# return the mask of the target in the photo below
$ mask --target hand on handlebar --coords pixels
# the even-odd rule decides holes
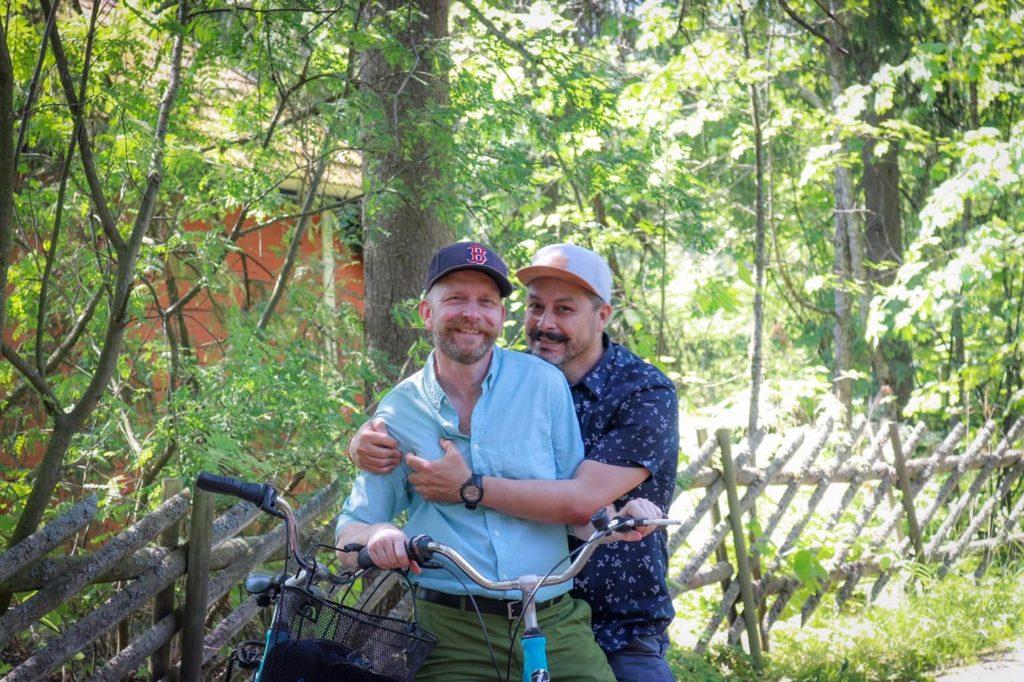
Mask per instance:
[[[661,509],[654,503],[649,500],[641,498],[631,500],[619,510],[617,516],[627,516],[637,519],[653,519],[664,518],[665,516]],[[644,538],[659,527],[652,525],[634,527],[633,531],[639,535],[638,540]]]
[[[599,510],[592,518],[592,523],[582,526],[573,527],[573,534],[580,539],[586,540],[597,530],[605,530],[611,528],[618,528],[611,533],[601,538],[600,544],[608,544],[620,541],[635,542],[642,539],[658,528],[658,525],[620,525],[622,521],[648,520],[661,519],[665,518],[663,513],[657,505],[646,499],[640,498],[629,501],[621,510],[616,511],[612,505],[606,506],[603,510]]]
[[[418,564],[410,559],[406,550],[409,539],[404,532],[397,528],[391,527],[376,529],[367,540],[366,548],[374,564],[378,567],[384,569],[409,569],[414,573],[419,574],[421,570]]]

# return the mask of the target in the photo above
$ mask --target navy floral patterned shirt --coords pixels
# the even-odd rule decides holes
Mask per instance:
[[[679,440],[677,399],[674,386],[663,373],[604,335],[605,352],[598,362],[571,390],[583,438],[586,458],[611,465],[646,468],[652,475],[614,503],[617,509],[633,498],[647,498],[666,512],[671,503],[677,465]],[[659,634],[666,630],[675,614],[666,584],[668,560],[666,533],[658,531],[637,542],[621,542],[600,546],[576,580],[573,595],[586,600],[591,606],[596,640],[605,652],[621,651],[634,637]],[[574,548],[580,543],[571,537]]]

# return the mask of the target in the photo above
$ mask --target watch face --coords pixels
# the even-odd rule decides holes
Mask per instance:
[[[476,483],[466,483],[461,490],[461,496],[465,502],[473,504],[480,502],[483,493],[482,489]]]

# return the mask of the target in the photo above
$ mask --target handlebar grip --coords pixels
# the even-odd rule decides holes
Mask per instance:
[[[416,536],[408,541],[406,545],[406,552],[410,560],[422,565],[426,564],[431,560],[433,553],[428,547],[429,543],[432,542],[432,537],[422,534]],[[374,568],[378,568],[371,557],[367,548],[356,544],[349,544],[344,547],[342,551],[355,551],[358,547],[357,564],[362,569]]]
[[[358,551],[357,560],[357,565],[362,569],[376,568],[376,565],[371,557],[367,548],[364,547]]]
[[[276,495],[276,491],[271,485],[245,482],[234,478],[215,475],[207,472],[201,472],[196,479],[196,487],[211,492],[231,495],[252,503],[265,509],[272,508]]]

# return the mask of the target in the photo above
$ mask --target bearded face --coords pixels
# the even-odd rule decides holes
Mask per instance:
[[[497,336],[497,330],[480,320],[474,320],[460,317],[447,322],[442,322],[435,324],[432,334],[434,345],[437,349],[451,359],[461,364],[472,365],[484,357],[494,344]]]
[[[524,323],[531,353],[540,357],[563,370],[567,377],[575,377],[580,371],[589,369],[602,352],[602,335],[611,310],[610,306],[594,300],[584,289],[576,284],[553,278],[540,278],[532,281],[528,287],[526,311]]]
[[[471,365],[486,357],[493,346],[504,322],[505,312],[497,286],[491,278],[481,272],[470,270],[463,270],[451,274],[436,283],[420,306],[420,311],[427,329],[431,332],[435,348],[450,359],[461,364]]]

